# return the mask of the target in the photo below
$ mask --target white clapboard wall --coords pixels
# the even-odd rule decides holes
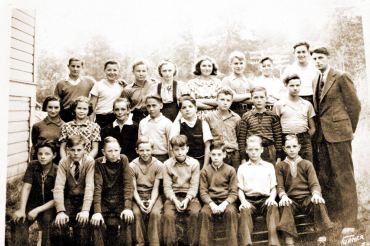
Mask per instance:
[[[35,12],[21,9],[12,9],[10,36],[11,34],[10,50],[9,95],[8,122],[8,160],[7,177],[10,179],[23,175],[26,168],[29,156],[30,144],[30,130],[35,103],[36,93],[36,86],[34,78],[34,67],[35,61],[34,57],[35,45]]]

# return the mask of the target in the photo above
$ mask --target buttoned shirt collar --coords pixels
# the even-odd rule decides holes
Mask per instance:
[[[48,116],[44,118],[44,122],[48,125],[50,124],[54,124],[58,126],[60,126],[64,123],[60,117],[59,116],[56,120],[52,120],[48,117],[50,116]]]
[[[251,111],[253,115],[260,114],[264,115],[265,113],[266,115],[267,110],[263,111],[264,112],[259,112],[255,109],[254,109]]]
[[[263,165],[263,161],[264,162],[261,158],[257,163],[253,163],[249,160],[245,163],[250,166],[253,165]]]
[[[76,161],[71,160],[70,167],[71,168],[75,166],[75,163]],[[77,161],[79,164],[80,167],[82,163],[82,161],[83,157],[82,159],[81,157],[81,160]]]
[[[103,164],[107,162],[107,158],[104,156],[103,155],[102,162]],[[118,159],[117,160],[117,161],[120,160],[121,160],[121,156],[120,155]]]
[[[128,118],[124,123],[123,125],[133,125],[132,114],[131,112]],[[112,127],[113,126],[114,129],[116,126],[120,126],[119,125],[117,121],[116,119],[113,123]]]
[[[47,176],[55,177],[56,175],[56,173],[54,169],[54,165],[53,167],[54,164],[51,164],[51,166],[47,174]],[[43,170],[43,169],[42,165],[39,163],[37,163],[37,169],[41,174]]]
[[[224,165],[224,163],[223,163],[219,166],[218,167],[214,165],[212,164],[214,163],[211,163],[211,167],[215,169],[217,171],[221,169]]]
[[[325,73],[322,73],[324,83],[326,81],[330,68],[331,68],[330,65],[329,64],[324,72]]]
[[[195,120],[189,121],[182,117],[180,119],[180,123],[184,123],[184,122],[190,127],[194,127],[195,123],[196,125],[197,117],[195,117]]]
[[[164,117],[162,113],[160,113],[159,116],[158,116],[155,118],[151,118],[151,116],[150,115],[146,116],[148,117],[148,121],[154,121],[156,123],[163,119],[165,116]]]
[[[230,110],[228,110],[230,114],[229,113],[228,117],[224,118],[222,116],[219,111],[220,110],[216,110],[215,112],[217,117],[221,119],[222,120],[226,120],[233,117],[237,117],[240,115],[238,115],[234,112]]]
[[[190,160],[187,156],[184,161],[184,162],[181,163],[177,161],[177,160],[174,156],[173,161],[174,159],[173,164],[174,166],[179,164],[180,165],[185,164],[189,166],[191,165]]]

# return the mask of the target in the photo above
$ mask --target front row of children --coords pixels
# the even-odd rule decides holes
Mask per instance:
[[[226,227],[226,235],[230,245],[252,245],[253,218],[257,215],[265,215],[268,228],[269,245],[281,245],[276,231],[281,231],[285,236],[286,245],[294,245],[294,239],[297,235],[293,214],[299,209],[314,213],[315,225],[324,233],[332,227],[312,163],[301,158],[298,154],[300,147],[296,135],[288,135],[285,140],[284,150],[287,157],[276,165],[275,170],[273,165],[261,159],[263,150],[261,138],[255,135],[248,137],[246,151],[250,160],[242,164],[237,171],[231,166],[225,163],[226,149],[222,143],[213,142],[210,147],[210,155],[211,163],[200,170],[198,161],[187,155],[188,149],[186,135],[177,135],[170,140],[174,155],[162,164],[159,160],[152,156],[153,145],[147,137],[139,138],[136,148],[139,157],[128,163],[127,157],[121,153],[118,141],[112,137],[104,138],[104,156],[94,160],[85,154],[83,137],[73,136],[67,139],[68,156],[61,161],[58,168],[52,163],[56,153],[54,145],[48,141],[40,142],[36,147],[38,160],[31,163],[27,169],[21,194],[20,207],[13,215],[12,231],[14,245],[28,245],[28,228],[36,219],[42,231],[42,245],[90,245],[92,237],[94,245],[177,245],[177,240],[175,220],[177,215],[185,213],[189,220],[187,234],[190,245],[212,245],[213,235],[213,216],[222,216]],[[165,198],[163,205],[160,186],[162,178]],[[280,199],[279,203],[275,202],[277,194]],[[238,197],[240,201],[239,209],[236,202]],[[241,213],[238,220],[238,208]],[[321,241],[326,239],[322,234]],[[199,196],[203,204],[203,208],[199,200]]]

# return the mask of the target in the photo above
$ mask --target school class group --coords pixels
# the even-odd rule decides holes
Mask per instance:
[[[225,228],[228,245],[251,245],[254,220],[257,215],[265,217],[268,231],[268,245],[294,245],[298,236],[294,216],[299,211],[312,214],[318,235],[317,242],[328,246],[333,240],[331,233],[336,223],[346,233],[355,232],[357,227],[357,200],[351,155],[346,154],[351,139],[332,139],[332,131],[355,132],[360,106],[353,83],[349,75],[331,67],[328,47],[321,47],[311,50],[308,42],[300,42],[293,46],[295,61],[287,67],[280,78],[273,76],[274,62],[272,57],[263,57],[260,61],[261,76],[253,79],[245,77],[246,57],[242,51],[232,51],[229,57],[230,74],[221,80],[217,75],[218,71],[215,61],[207,56],[199,57],[194,66],[193,79],[183,82],[176,79],[177,68],[174,62],[166,59],[157,66],[160,81],[149,79],[147,61],[137,59],[132,66],[133,80],[130,84],[120,78],[120,63],[109,59],[104,65],[105,78],[99,81],[81,75],[85,63],[77,57],[71,57],[67,63],[69,76],[56,84],[54,95],[47,96],[41,107],[48,115],[31,127],[32,148],[29,164],[25,173],[18,208],[11,216],[11,245],[29,245],[28,229],[36,220],[41,234],[41,245],[178,245],[176,217],[186,215],[186,237],[189,245],[213,245],[213,217],[221,215]],[[341,112],[330,107],[335,100],[347,101]],[[349,130],[343,124],[348,121],[351,126]]]

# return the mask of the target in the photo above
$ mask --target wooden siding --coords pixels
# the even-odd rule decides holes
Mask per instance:
[[[13,178],[23,174],[27,166],[30,148],[30,132],[35,103],[36,93],[36,86],[34,78],[34,63],[35,21],[34,12],[20,9],[13,9],[12,14],[10,36],[9,89],[8,129],[8,163],[7,174],[8,178]]]

